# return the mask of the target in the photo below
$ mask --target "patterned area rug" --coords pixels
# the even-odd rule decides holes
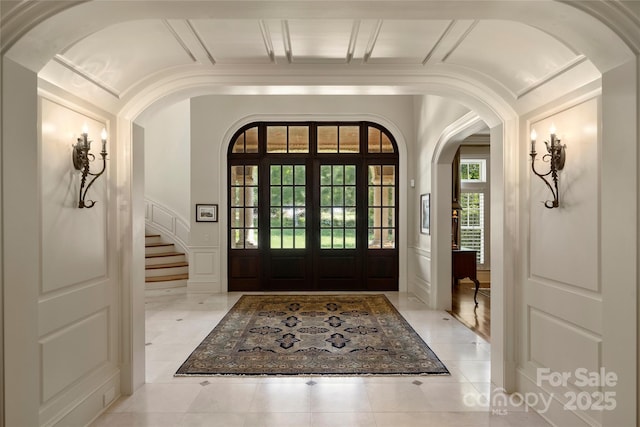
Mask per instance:
[[[406,321],[384,295],[368,295],[243,295],[222,320],[194,351],[177,371],[175,376],[198,375],[409,375],[448,374],[447,368]]]

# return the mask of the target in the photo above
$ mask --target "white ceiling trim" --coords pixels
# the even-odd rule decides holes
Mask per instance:
[[[96,76],[83,69],[69,60],[63,56],[59,54],[54,56],[53,60],[67,69],[103,90],[119,100],[121,96],[121,92],[106,83]]]
[[[273,41],[268,27],[264,20],[259,20],[259,26],[265,47],[269,58],[272,63],[276,64],[276,57],[273,45]]]
[[[355,50],[357,40],[360,26],[360,20],[354,20],[352,27],[348,49],[346,57],[346,62],[351,64]]]
[[[580,55],[568,62],[563,66],[553,71],[542,77],[525,88],[521,90],[516,93],[516,98],[519,99],[538,88],[556,78],[560,76],[588,60],[587,56]]]
[[[453,53],[462,43],[470,34],[479,22],[478,20],[474,20],[471,24],[467,29],[460,37],[452,47],[444,56],[442,59],[442,62],[446,62],[450,55],[454,54]]]
[[[431,49],[427,54],[423,60],[421,65],[426,65],[429,61],[438,47],[439,47],[441,43],[449,34],[456,23],[456,20],[452,20],[440,36]]]
[[[189,48],[186,43],[179,35],[176,30],[167,19],[161,19],[167,28],[174,38],[187,54],[193,62],[199,62],[194,54]]]
[[[287,20],[282,20],[281,23],[283,40],[286,57],[289,64],[293,63],[293,54],[292,50],[290,32],[288,22]]]
[[[211,51],[202,38],[191,21],[187,18],[186,23],[188,27],[193,34],[194,36],[205,52],[211,64],[214,65],[216,64],[216,61]]]
[[[375,47],[378,38],[383,24],[383,20],[381,19],[377,21],[377,22],[370,36],[365,52],[363,60],[366,64],[371,56]]]

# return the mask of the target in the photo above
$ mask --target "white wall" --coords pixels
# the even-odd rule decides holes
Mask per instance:
[[[190,103],[188,99],[176,103],[156,112],[145,119],[142,124],[145,129],[145,151],[144,155],[145,171],[145,197],[165,207],[179,218],[185,220],[191,217],[190,208]]]
[[[450,202],[451,198],[450,185],[448,195],[435,195],[435,186],[432,180],[437,174],[433,169],[441,166],[434,162],[434,153],[439,147],[443,133],[447,127],[470,112],[467,108],[454,100],[431,95],[421,97],[416,98],[415,109],[417,136],[416,154],[412,161],[417,172],[415,189],[412,189],[408,203],[411,221],[410,229],[415,231],[410,234],[409,245],[411,245],[409,257],[410,285],[409,289],[425,302],[433,308],[437,307],[434,271],[431,259],[436,257],[432,252],[432,245],[433,237],[438,233],[437,226],[438,218],[444,217],[448,218],[449,227],[439,231],[443,239],[450,239]],[[431,193],[431,234],[427,235],[419,233],[419,213],[420,194]],[[451,165],[449,160],[448,171],[448,176],[451,177]],[[443,200],[449,200],[446,204],[438,203],[438,199]],[[454,150],[449,156],[451,160],[456,151]]]
[[[373,120],[385,126],[394,134],[399,144],[400,158],[400,206],[407,206],[408,176],[413,174],[414,163],[408,164],[406,159],[414,157],[414,130],[413,97],[409,96],[206,96],[191,99],[191,208],[193,212],[197,203],[219,203],[219,223],[196,223],[192,212],[191,217],[191,251],[189,288],[193,290],[226,291],[226,229],[227,225],[226,158],[229,141],[234,132],[242,125],[257,120]],[[415,224],[407,225],[406,212],[400,211],[400,229],[399,242],[408,242],[407,227],[415,231]],[[407,290],[406,265],[400,265],[400,288]],[[400,261],[406,260],[406,244],[400,243]]]

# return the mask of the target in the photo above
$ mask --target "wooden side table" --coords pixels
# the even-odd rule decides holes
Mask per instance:
[[[476,250],[471,250],[462,249],[458,250],[452,250],[452,277],[453,285],[457,286],[460,279],[468,278],[475,283],[474,301],[476,306],[478,305],[477,296],[479,288],[479,282],[477,278],[477,273]]]

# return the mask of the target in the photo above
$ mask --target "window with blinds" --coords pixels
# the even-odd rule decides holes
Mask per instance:
[[[483,192],[462,192],[460,202],[463,209],[460,216],[461,238],[461,246],[464,248],[472,249],[477,251],[477,260],[478,264],[484,264],[485,260],[485,221],[484,208],[485,196]]]

